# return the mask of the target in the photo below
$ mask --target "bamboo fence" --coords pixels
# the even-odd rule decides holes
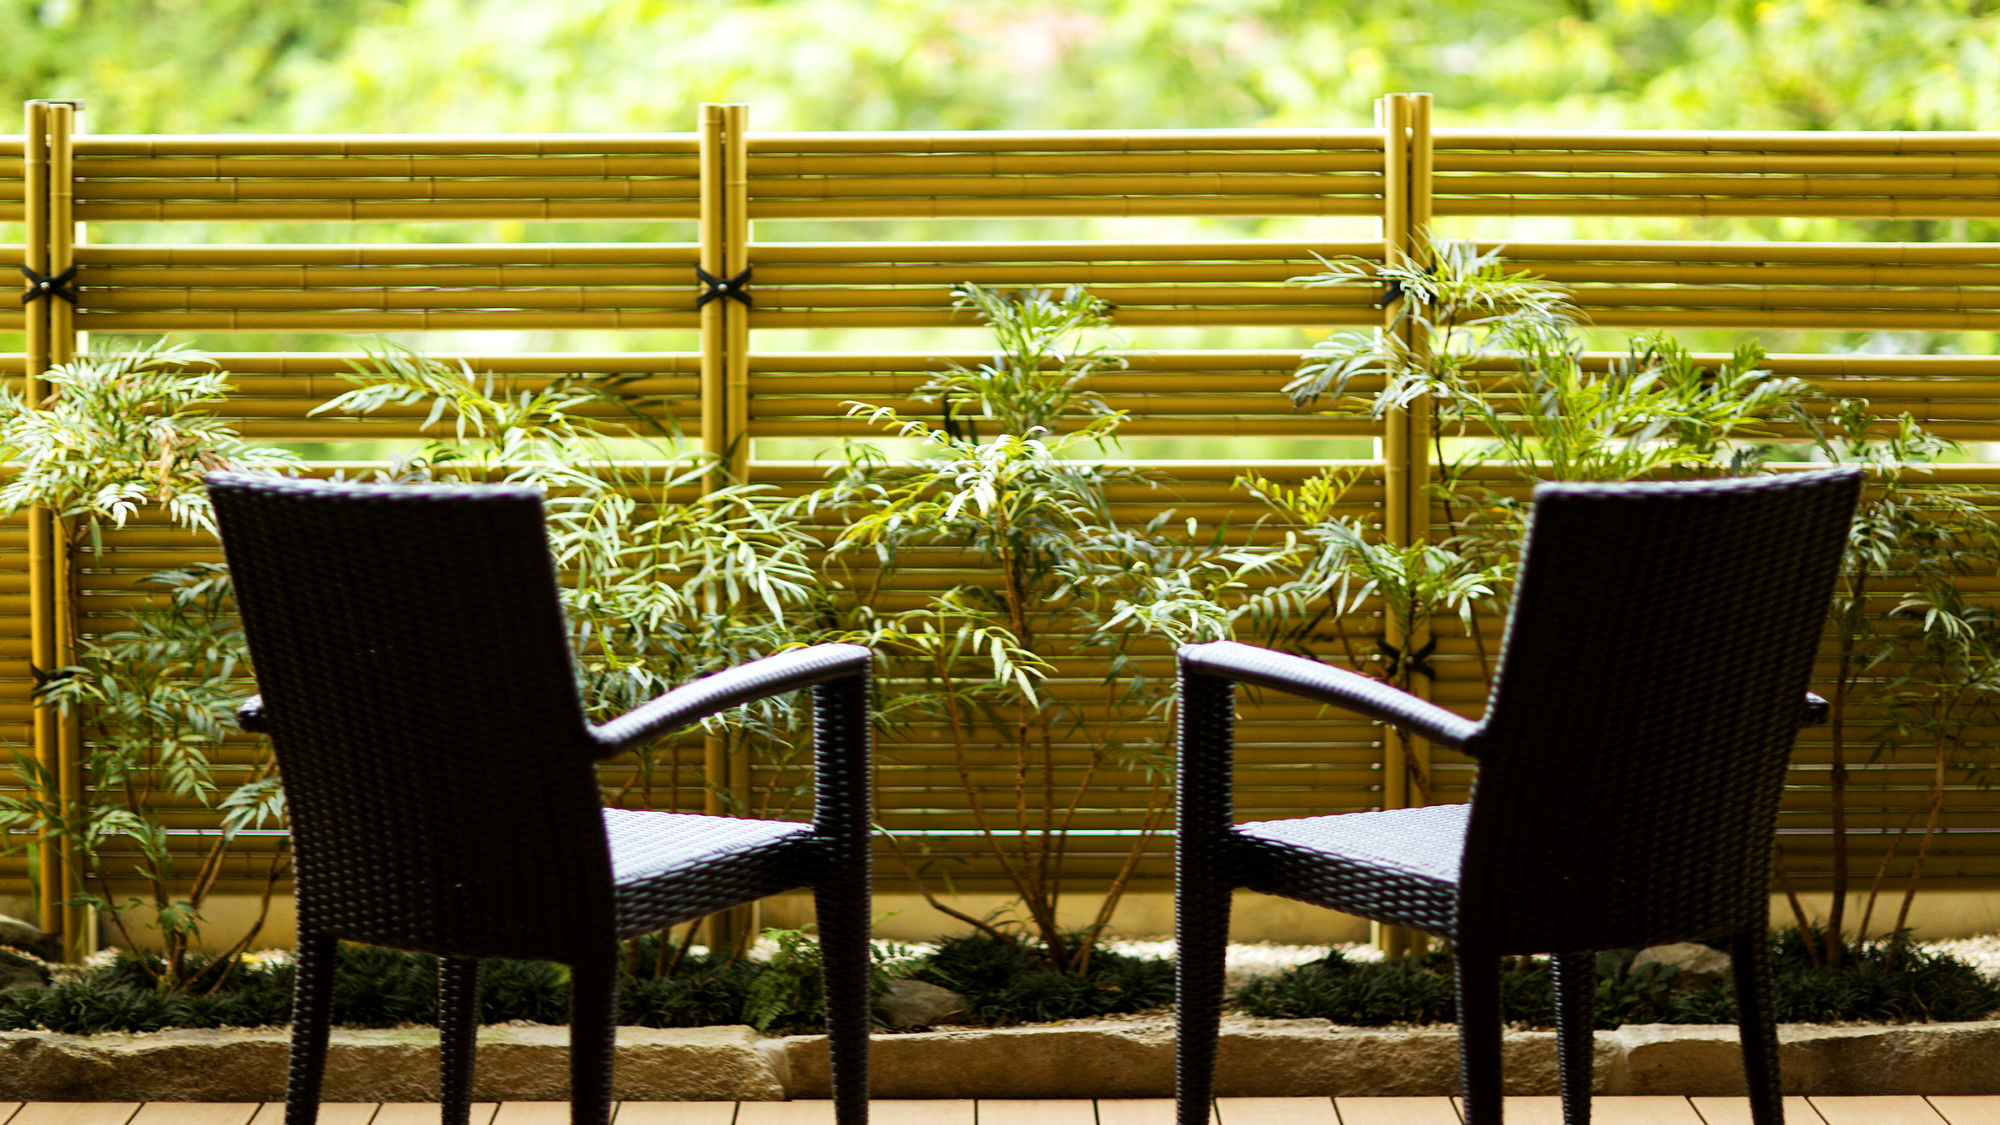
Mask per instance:
[[[951,353],[859,354],[759,349],[757,330],[971,327],[951,287],[1084,285],[1113,304],[1119,328],[1331,329],[1393,323],[1375,287],[1288,285],[1327,258],[1406,259],[1444,218],[1641,216],[1826,221],[2000,219],[2000,134],[1595,132],[1432,129],[1428,96],[1392,95],[1373,129],[924,133],[758,133],[743,105],[704,105],[695,132],[633,135],[97,136],[80,132],[72,103],[30,102],[23,138],[0,138],[0,222],[21,224],[20,262],[37,277],[69,280],[0,313],[0,332],[20,333],[22,351],[0,356],[0,373],[28,380],[74,354],[80,333],[331,333],[357,338],[341,352],[220,352],[237,392],[221,411],[257,440],[340,441],[421,437],[421,412],[386,410],[363,420],[310,414],[335,393],[370,334],[429,330],[691,332],[690,352],[596,350],[445,357],[526,385],[574,374],[619,374],[747,478],[793,493],[818,483],[819,467],[755,457],[760,439],[834,439],[874,432],[846,415],[851,399],[923,411],[909,396]],[[1965,242],[1591,240],[1505,242],[1508,262],[1566,286],[1596,327],[1983,332],[2000,329],[2000,245]],[[1296,347],[1258,350],[1142,350],[1093,382],[1137,437],[1380,439],[1350,500],[1405,541],[1435,525],[1423,403],[1378,421],[1294,410],[1280,391],[1298,362]],[[66,664],[74,649],[58,608],[74,600],[94,630],[146,597],[136,579],[155,568],[214,557],[213,544],[143,519],[117,535],[68,590],[45,512],[0,525],[0,737],[63,776],[67,801],[81,801],[79,732],[30,707],[31,670]],[[1241,729],[1240,808],[1264,817],[1404,805],[1409,765],[1430,769],[1438,799],[1462,799],[1472,772],[1467,760],[1309,705],[1272,700],[1248,706]],[[1046,219],[1222,217],[1379,219],[1379,238],[989,241],[938,239],[798,241],[753,238],[754,221]],[[1770,364],[1970,442],[2000,441],[2000,358],[1784,354]],[[992,886],[943,734],[918,730],[882,758],[883,823],[955,861],[959,886]],[[1166,506],[1244,537],[1259,511],[1231,480],[1246,467],[1297,480],[1317,466],[1177,461],[1170,490],[1123,489],[1113,503],[1134,516]],[[2000,801],[1983,789],[1954,787],[1927,877],[1935,884],[1988,887],[2000,878]],[[1105,880],[1138,827],[1150,782],[1118,772],[1102,775],[1075,837],[1075,871]],[[1783,819],[1793,877],[1811,888],[1827,874],[1826,744],[1806,732]],[[1863,867],[1924,791],[1927,766],[1888,759],[1855,770],[1853,825]],[[788,781],[713,744],[689,743],[667,782],[680,808],[703,809],[703,779],[748,798]],[[1476,714],[1485,696],[1474,644],[1455,620],[1437,621],[1435,700]],[[657,241],[454,242],[494,223],[644,223]],[[257,230],[326,222],[423,224],[431,242],[263,242]],[[965,560],[939,551],[885,596],[893,606],[965,578]],[[1090,656],[1058,646],[1053,693],[1085,700],[1100,690]],[[212,809],[165,809],[192,854],[216,822]],[[1944,467],[1940,479],[2000,485],[2000,464]],[[175,241],[176,222],[241,233],[226,243]],[[223,885],[251,887],[261,866],[253,839]],[[25,890],[26,856],[0,859],[0,893]],[[1081,744],[1058,746],[1058,771],[1080,777],[1089,756]],[[997,797],[1012,784],[996,758],[973,777]],[[107,223],[149,235],[111,244],[77,234]],[[1142,882],[1169,875],[1163,839],[1138,870]],[[76,857],[42,846],[41,870],[74,874]],[[76,923],[49,894],[43,921]],[[248,744],[226,752],[229,768],[248,768]],[[1143,661],[1156,674],[1168,668],[1164,647]]]

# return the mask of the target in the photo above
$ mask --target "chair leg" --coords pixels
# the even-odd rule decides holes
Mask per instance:
[[[1231,906],[1231,887],[1184,876],[1176,884],[1176,1101],[1177,1125],[1208,1125],[1211,1115],[1221,1010],[1225,991],[1225,965]]]
[[[479,999],[482,962],[477,959],[441,957],[439,966],[440,1079],[441,1125],[468,1125],[478,1028],[481,1014]]]
[[[571,1125],[609,1125],[615,1051],[618,958],[616,944],[608,944],[599,956],[583,958],[571,965]]]
[[[1782,1087],[1777,1032],[1770,992],[1770,939],[1764,927],[1755,927],[1731,935],[1733,972],[1739,1010],[1739,1030],[1753,1125],[1783,1125]]]
[[[1454,963],[1460,1039],[1465,1125],[1502,1125],[1502,1019],[1498,956],[1482,947],[1460,940],[1455,944]]]
[[[1552,959],[1555,1007],[1558,1033],[1558,1056],[1564,1125],[1588,1125],[1591,1113],[1596,987],[1595,954],[1587,953],[1556,954]]]
[[[315,1125],[328,1048],[333,978],[337,948],[336,938],[328,935],[300,932],[296,957],[293,1022],[286,1105],[286,1125]]]
[[[865,872],[858,879],[832,880],[815,891],[821,955],[823,994],[828,1035],[829,1064],[836,1125],[866,1125],[869,1108],[869,1053],[873,1014],[869,903]]]

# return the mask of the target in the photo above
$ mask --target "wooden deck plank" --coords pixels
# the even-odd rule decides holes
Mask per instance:
[[[440,1104],[431,1102],[394,1103],[382,1103],[372,1120],[370,1125],[440,1125],[442,1116]],[[500,1103],[490,1102],[472,1102],[470,1108],[470,1125],[489,1125]]]
[[[567,1125],[571,1116],[571,1107],[569,1101],[519,1101],[500,1103],[490,1125]],[[134,1125],[146,1125],[146,1123],[134,1123]]]
[[[1337,1097],[1333,1099],[1342,1125],[1459,1125],[1461,1119],[1452,1098],[1440,1097]]]
[[[1979,1096],[1948,1096],[1934,1095],[1927,1099],[1933,1109],[1953,1125],[2000,1125],[2000,1096],[1987,1095]]]
[[[1089,1099],[1019,1099],[989,1100],[981,1099],[976,1106],[978,1125],[1096,1125],[1095,1104]]]
[[[12,1102],[0,1101],[0,1125],[5,1125],[26,1104],[21,1102]]]
[[[126,1125],[143,1105],[136,1102],[28,1102],[9,1120],[8,1125]]]
[[[1634,1096],[1593,1096],[1592,1119],[1594,1125],[1705,1125],[1703,1119],[1685,1096]]]
[[[369,1125],[380,1108],[380,1103],[321,1102],[319,1109],[318,1125]],[[281,1102],[272,1102],[261,1105],[251,1120],[250,1125],[283,1125],[286,1106]]]
[[[1504,1096],[1503,1117],[1511,1125],[1563,1125],[1560,1096]],[[1463,1098],[1454,1096],[1451,1103],[1462,1118],[1464,1110]]]
[[[1217,1099],[1215,1117],[1219,1117],[1221,1125],[1342,1125],[1331,1097],[1282,1097],[1260,1098],[1239,1097]]]
[[[738,1103],[731,1101],[693,1101],[687,1102],[627,1101],[614,1105],[614,1125],[733,1125]]]
[[[1175,1125],[1175,1101],[1171,1098],[1121,1098],[1117,1099],[1095,1099],[1097,1125]]]
[[[148,1102],[133,1118],[130,1125],[248,1125],[261,1106],[254,1103]]]
[[[1856,1096],[1808,1097],[1809,1101],[1827,1125],[1945,1125],[1945,1119],[1919,1095],[1901,1096]]]
[[[1696,1096],[1688,1099],[1707,1125],[1753,1125],[1747,1097]],[[1786,1125],[1823,1125],[1823,1121],[1804,1096],[1786,1096],[1783,1100]]]
[[[739,1103],[734,1125],[833,1125],[834,1117],[833,1102],[829,1099],[811,1099],[785,1102],[749,1101]]]
[[[976,1118],[976,1102],[971,1099],[894,1099],[890,1100],[871,1100],[869,1112],[870,1125],[974,1125]],[[622,1119],[616,1125],[625,1125]]]

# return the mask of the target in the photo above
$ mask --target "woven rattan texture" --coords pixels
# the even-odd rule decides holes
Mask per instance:
[[[682,814],[642,813],[606,809],[604,815],[614,873],[617,931],[622,938],[702,916],[743,901],[814,882],[824,859],[808,825]]]
[[[1468,1123],[1494,1125],[1501,1116],[1497,959],[1502,953],[1555,952],[1558,956],[1558,1010],[1566,1122],[1588,1120],[1589,951],[1727,936],[1736,954],[1745,1061],[1758,1125],[1782,1120],[1768,992],[1768,883],[1778,801],[1833,583],[1862,481],[1858,469],[1669,484],[1545,485],[1538,489],[1521,572],[1486,714],[1475,724],[1390,688],[1301,659],[1226,642],[1182,649],[1177,915],[1180,949],[1179,1123],[1203,1125],[1212,1085],[1229,889],[1246,885],[1454,939]],[[1229,795],[1234,681],[1276,687],[1392,721],[1477,757],[1481,769],[1471,805],[1232,825]]]
[[[1457,913],[1459,869],[1470,809],[1461,804],[1354,815],[1300,818],[1292,820],[1248,823],[1239,827],[1233,853],[1237,884],[1334,908],[1346,908],[1358,890],[1373,905],[1378,920],[1434,932],[1449,932]]]
[[[1860,481],[1852,470],[1742,480],[1661,485],[1546,485],[1537,491],[1529,540],[1483,729],[1469,747],[1482,762],[1466,848],[1461,928],[1475,916],[1501,951],[1620,948],[1722,934],[1763,922],[1767,916],[1772,842],[1784,776]]]
[[[212,473],[209,483],[261,692],[259,726],[273,737],[292,815],[301,940],[287,1125],[312,1123],[324,1061],[333,943],[339,937],[441,954],[442,1092],[447,1125],[465,1120],[477,1009],[477,957],[542,958],[572,965],[572,1118],[580,1125],[608,1120],[619,939],[795,887],[812,886],[820,912],[835,1095],[840,1125],[866,1121],[868,993],[869,652],[852,645],[816,645],[727,670],[672,692],[599,729],[585,723],[537,492],[510,487],[329,484]],[[602,809],[593,761],[748,701],[803,688],[813,690],[817,801],[812,825]]]
[[[457,955],[573,959],[602,939],[611,923],[610,871],[588,736],[571,662],[537,492],[497,487],[330,486],[215,476],[210,485],[271,735],[283,771],[296,855],[300,928],[386,945]]]
[[[1194,671],[1217,670],[1232,681],[1272,687],[1293,694],[1337,704],[1450,746],[1460,746],[1476,732],[1479,724],[1385,683],[1337,667],[1301,662],[1285,654],[1232,641],[1184,647],[1180,656],[1182,666]]]

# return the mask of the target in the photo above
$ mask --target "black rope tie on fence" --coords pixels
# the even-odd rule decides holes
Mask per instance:
[[[1404,669],[1424,675],[1427,679],[1436,680],[1436,673],[1428,661],[1437,648],[1437,640],[1434,636],[1420,648],[1413,651],[1400,650],[1385,640],[1376,640],[1376,648],[1387,660],[1386,677],[1394,678]]]
[[[752,267],[747,267],[734,277],[723,279],[710,274],[698,265],[695,269],[698,281],[706,287],[695,303],[697,309],[718,298],[737,300],[748,309],[752,304],[752,298],[748,290],[752,275]]]
[[[21,303],[26,305],[39,298],[60,297],[75,306],[78,298],[69,287],[77,275],[77,266],[73,264],[62,272],[52,276],[42,275],[26,265],[19,266],[22,273],[29,281],[30,287],[23,292]]]

